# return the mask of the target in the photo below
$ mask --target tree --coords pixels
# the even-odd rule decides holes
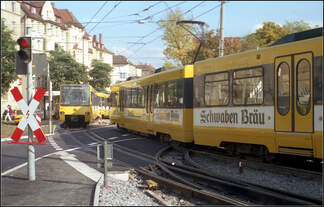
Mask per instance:
[[[2,25],[1,28],[1,96],[6,95],[9,90],[9,88],[12,83],[13,82],[18,79],[18,77],[16,73],[16,66],[15,59],[17,51],[15,47],[16,41],[13,39],[12,34],[5,25]]]
[[[59,47],[53,51],[50,52],[50,55],[48,59],[51,80],[53,84],[53,90],[60,90],[60,85],[64,83],[74,83],[78,84],[83,83],[87,83],[88,81],[86,70],[85,66],[77,62],[73,58],[70,54],[63,50],[63,49]]]
[[[283,28],[279,25],[273,22],[264,22],[263,25],[263,27],[256,30],[255,36],[257,40],[261,43],[260,47],[268,46],[281,38],[287,34]]]
[[[166,59],[163,65],[163,67],[168,68],[172,68],[176,67],[173,63],[167,60]]]
[[[182,27],[176,24],[177,21],[183,20],[183,16],[180,10],[176,10],[174,14],[174,12],[169,13],[166,20],[160,20],[158,24],[161,29],[164,29],[164,34],[162,39],[166,42],[166,47],[163,53],[167,59],[173,60],[177,65],[181,64],[183,65],[193,62],[188,57],[187,53],[192,50],[193,44],[193,36],[187,31]],[[194,33],[194,29],[192,25],[188,24],[182,24],[186,29]]]
[[[92,65],[92,70],[89,71],[89,75],[91,78],[91,80],[89,82],[97,91],[106,92],[106,88],[109,87],[111,82],[110,77],[110,72],[112,71],[112,67],[110,65],[99,60],[94,59],[92,62],[91,67]]]
[[[263,47],[271,45],[271,44],[280,39],[287,34],[283,27],[273,22],[263,22],[263,27],[258,29],[255,33],[250,34],[246,36],[241,39],[242,43],[242,51],[252,49],[254,49],[258,47]]]
[[[297,21],[291,22],[286,21],[285,25],[283,25],[283,28],[287,34],[289,34],[303,31],[311,29],[311,26],[307,23],[302,20],[301,21]]]
[[[220,36],[218,32],[214,30],[209,30],[204,34],[204,38],[205,40],[200,50],[196,61],[217,57],[219,56],[219,48]],[[224,55],[227,55],[239,52],[241,49],[241,45],[240,38],[236,37],[225,37],[224,40]],[[195,39],[194,42],[195,47],[188,53],[188,57],[189,56],[193,59],[195,55],[200,43],[199,40]]]
[[[247,35],[241,38],[241,42],[242,46],[241,51],[244,51],[257,48],[258,47],[262,44],[261,41],[262,40],[257,39],[256,34],[254,33]]]

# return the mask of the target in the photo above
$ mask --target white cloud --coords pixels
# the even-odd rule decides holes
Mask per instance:
[[[315,22],[317,21],[311,22],[313,21],[308,21],[307,24],[308,22],[313,29],[317,24],[319,27],[323,27],[323,21],[320,22],[320,21]]]
[[[251,31],[251,33],[255,33],[257,29],[264,27],[263,26],[263,24],[257,24],[255,25],[254,25]]]

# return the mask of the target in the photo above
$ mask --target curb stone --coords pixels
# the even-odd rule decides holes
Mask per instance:
[[[99,206],[99,200],[100,186],[101,186],[103,182],[103,176],[104,178],[103,174],[98,181],[96,185],[94,196],[94,199],[93,206]]]

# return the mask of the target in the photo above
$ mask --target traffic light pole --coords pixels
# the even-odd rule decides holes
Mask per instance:
[[[30,181],[35,181],[36,178],[35,173],[35,150],[34,145],[30,144],[28,144],[28,177]],[[27,71],[27,101],[28,105],[32,100],[33,92],[32,70],[32,62],[31,60],[28,64]],[[33,132],[30,126],[28,124],[28,141],[31,142],[33,141]]]

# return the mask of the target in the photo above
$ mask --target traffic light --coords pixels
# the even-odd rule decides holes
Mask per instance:
[[[17,54],[18,54],[18,57],[25,63],[29,63],[32,59],[32,46],[31,37],[22,37],[17,40],[18,45],[19,43],[20,49]]]

